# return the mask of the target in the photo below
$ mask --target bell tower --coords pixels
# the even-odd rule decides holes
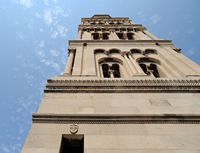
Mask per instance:
[[[128,18],[114,18],[109,15],[95,15],[90,18],[82,18],[81,23],[78,28],[78,40],[69,40],[68,58],[68,62],[63,75],[48,80],[44,93],[43,99],[37,112],[33,114],[33,124],[21,153],[103,153],[107,152],[114,153],[183,153],[187,152],[192,153],[197,153],[200,149],[200,66],[189,59],[182,54],[180,49],[174,46],[170,40],[164,40],[157,37],[150,33],[143,25],[134,23]]]

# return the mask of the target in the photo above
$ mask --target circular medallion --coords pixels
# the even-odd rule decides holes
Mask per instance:
[[[78,131],[78,125],[77,124],[74,124],[70,125],[70,133],[72,134],[76,134]]]

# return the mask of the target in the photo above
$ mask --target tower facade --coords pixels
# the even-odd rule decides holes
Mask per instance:
[[[200,66],[181,54],[181,50],[175,47],[171,41],[158,38],[152,34],[142,25],[133,23],[129,18],[113,18],[108,15],[95,15],[91,18],[82,18],[81,23],[78,29],[78,40],[69,40],[68,62],[63,75],[48,80],[44,93],[43,99],[37,112],[33,114],[33,124],[21,153],[106,153],[104,152],[114,153],[200,153]]]

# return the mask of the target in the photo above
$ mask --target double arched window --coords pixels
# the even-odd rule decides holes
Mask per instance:
[[[121,76],[120,63],[117,61],[111,58],[110,58],[103,60],[100,64],[101,71],[102,73],[102,77],[107,78],[120,78]]]
[[[104,78],[120,78],[120,70],[119,65],[115,63],[113,64],[109,64],[105,63],[107,64],[102,64],[102,69]]]
[[[109,38],[109,33],[107,32],[102,33],[94,32],[93,34],[92,32],[92,36],[93,40],[108,40]]]
[[[140,58],[138,61],[139,64],[141,68],[144,72],[145,74],[156,77],[157,78],[161,77],[161,70],[159,70],[159,61],[155,60],[156,59],[146,58]]]

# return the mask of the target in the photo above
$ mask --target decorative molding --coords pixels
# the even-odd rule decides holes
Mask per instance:
[[[160,45],[165,44],[169,45],[173,45],[171,40],[108,40],[110,41],[106,40],[70,40],[69,42],[69,46],[73,44],[81,44],[87,42],[85,43],[89,43],[96,44],[94,43],[102,44],[100,43],[106,44],[108,44],[112,43],[110,44],[117,43],[118,45],[121,44],[127,44],[131,43],[131,45],[134,45],[135,42],[136,44],[139,43],[146,44],[144,43],[151,44],[155,45],[155,43],[159,43]]]
[[[145,115],[141,114],[125,115],[96,115],[98,114],[90,115],[83,115],[79,114],[75,115],[57,114],[33,114],[32,119],[34,124],[35,123],[46,123],[65,124],[200,124],[200,114],[193,115],[189,114],[162,114],[154,115],[156,114]]]
[[[71,124],[70,126],[70,130],[69,130],[71,134],[76,134],[78,131],[79,126],[76,124]]]
[[[94,92],[101,93],[103,92],[108,93],[112,93],[137,92],[149,93],[150,92],[186,92],[200,93],[200,79],[196,80],[192,79],[174,80],[164,79],[136,79],[132,80],[118,79],[93,79],[89,80],[79,79],[49,79],[46,87],[45,92],[74,92],[72,93],[79,92]]]
[[[143,30],[145,30],[145,28],[140,24],[132,24],[128,23],[130,24],[119,24],[121,25],[115,24],[110,25],[112,24],[100,24],[90,25],[92,24],[84,25],[79,25],[79,30],[85,29],[98,28],[105,28],[109,29],[122,28],[135,28]]]

